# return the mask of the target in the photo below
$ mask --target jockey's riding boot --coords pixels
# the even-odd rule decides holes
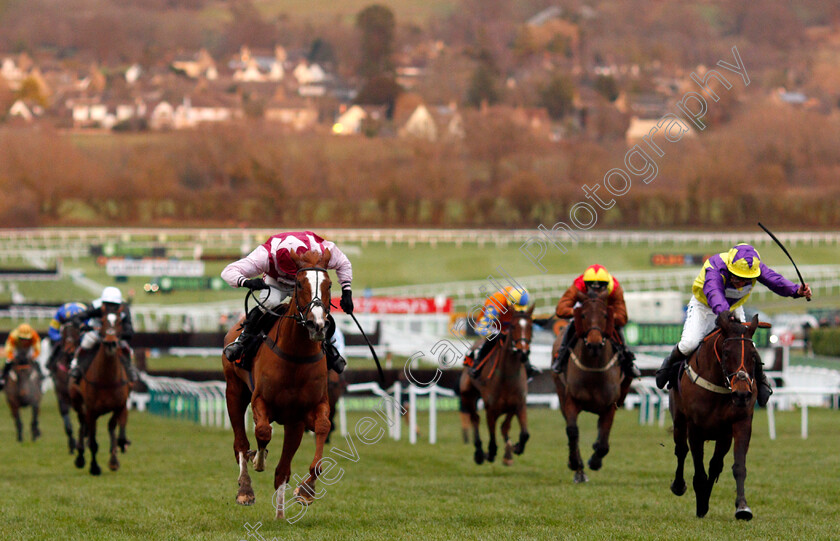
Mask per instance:
[[[672,378],[672,374],[675,368],[688,358],[680,351],[678,346],[675,346],[670,355],[665,359],[660,367],[657,371],[655,377],[656,386],[661,389],[664,389],[666,385]]]
[[[635,360],[635,356],[630,349],[623,344],[620,345],[621,350],[620,354],[622,370],[626,376],[632,379],[641,377],[641,372],[634,362]]]
[[[523,360],[524,368],[525,366],[527,380],[528,382],[532,381],[535,376],[541,374],[541,371],[533,366],[530,361],[527,357]]]
[[[761,361],[757,361],[755,367],[755,374],[757,385],[757,402],[760,407],[765,407],[770,397],[773,393],[772,389],[770,386],[762,365]]]
[[[334,342],[325,340],[323,343],[323,347],[327,358],[327,366],[328,370],[332,370],[339,374],[343,372],[346,366],[346,360],[341,355]]]
[[[566,328],[556,357],[553,360],[551,369],[555,372],[559,374],[564,372],[573,344],[576,333],[574,326],[574,322],[572,320]]]
[[[130,358],[121,354],[121,361],[126,371],[129,382],[134,383],[139,380],[139,374],[137,370],[133,365]]]
[[[4,388],[8,374],[12,366],[12,364],[11,363],[7,361],[4,366],[2,373],[2,375],[0,378],[0,391]]]
[[[258,335],[261,317],[263,313],[258,307],[254,307],[247,315],[243,324],[243,329],[238,337],[224,348],[224,353],[228,360],[232,362],[238,361],[250,341]]]
[[[469,376],[475,379],[478,378],[480,371],[479,367],[481,362],[488,353],[490,352],[494,345],[500,334],[498,334],[494,337],[485,340],[473,358],[474,359],[473,366],[469,370]]]
[[[78,357],[72,360],[69,375],[70,382],[78,385],[82,377],[82,370],[79,364]]]

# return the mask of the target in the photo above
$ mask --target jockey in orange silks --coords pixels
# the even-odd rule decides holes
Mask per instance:
[[[470,375],[474,378],[478,377],[482,360],[499,341],[501,336],[503,341],[507,335],[514,311],[527,311],[529,302],[529,295],[527,289],[508,286],[487,298],[480,314],[476,321],[475,330],[480,336],[484,337],[472,350],[465,355],[465,364],[470,367]],[[524,357],[523,361],[529,381],[540,372],[530,364],[528,357]]]

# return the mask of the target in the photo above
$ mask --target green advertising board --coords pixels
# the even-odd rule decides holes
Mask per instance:
[[[183,291],[194,291],[209,290],[220,291],[226,286],[225,282],[219,277],[191,277],[163,276],[152,281],[152,284],[158,284],[160,292]]]
[[[627,341],[630,346],[649,346],[672,345],[677,344],[680,340],[683,328],[683,324],[652,324],[630,322],[624,327],[623,331]],[[770,347],[769,339],[770,335],[769,329],[759,328],[754,335],[754,340],[757,347]]]

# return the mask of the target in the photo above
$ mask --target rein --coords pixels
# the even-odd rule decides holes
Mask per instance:
[[[731,337],[721,340],[721,330],[718,328],[704,339],[704,344],[713,337],[712,349],[723,374],[725,386],[718,385],[702,377],[699,372],[691,367],[690,363],[686,363],[686,373],[691,381],[702,388],[720,394],[731,394],[734,381],[738,373],[742,372],[747,373],[749,384],[752,385],[754,381],[749,375],[746,369],[745,363],[746,355],[746,342],[754,343],[751,338],[743,337]],[[731,340],[740,341],[742,346],[741,351],[741,361],[739,366],[732,375],[728,374],[719,351],[718,344],[727,342]]]

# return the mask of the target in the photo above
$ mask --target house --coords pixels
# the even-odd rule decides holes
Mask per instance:
[[[230,68],[234,70],[233,78],[238,81],[247,82],[278,82],[284,79],[285,75],[284,63],[286,62],[287,56],[285,49],[280,46],[275,47],[272,55],[266,51],[252,51],[248,46],[242,46],[238,57],[229,63]]]
[[[11,119],[21,119],[26,122],[30,122],[35,119],[43,115],[44,111],[43,107],[33,102],[26,100],[18,99],[13,103],[8,112],[8,117]]]
[[[162,100],[153,107],[149,117],[148,123],[150,128],[156,130],[171,129],[175,127],[175,108],[168,101]]]
[[[318,64],[314,63],[310,64],[304,61],[300,61],[293,71],[293,75],[300,86],[323,84],[327,81],[327,74]]]
[[[415,137],[434,142],[440,138],[445,139],[463,139],[465,135],[463,119],[454,104],[446,106],[427,107],[420,103],[397,132],[400,137]]]
[[[307,102],[296,103],[287,101],[275,101],[267,105],[264,110],[264,119],[269,122],[278,123],[288,127],[296,131],[301,131],[315,127],[318,120],[318,109]]]
[[[354,105],[339,115],[333,125],[332,130],[335,135],[351,135],[360,133],[363,121],[369,117],[367,113],[360,105]]]
[[[643,138],[649,136],[656,138],[666,136],[666,131],[673,122],[678,122],[678,126],[676,132],[672,133],[672,137],[692,137],[696,134],[687,123],[672,114],[668,114],[659,118],[640,118],[635,116],[631,117],[629,126],[625,133],[625,140],[630,145],[634,145],[642,141]]]
[[[178,55],[171,64],[172,69],[187,76],[192,79],[205,78],[209,80],[214,80],[218,79],[219,75],[215,62],[212,57],[205,49],[201,49],[199,52],[193,55]]]

